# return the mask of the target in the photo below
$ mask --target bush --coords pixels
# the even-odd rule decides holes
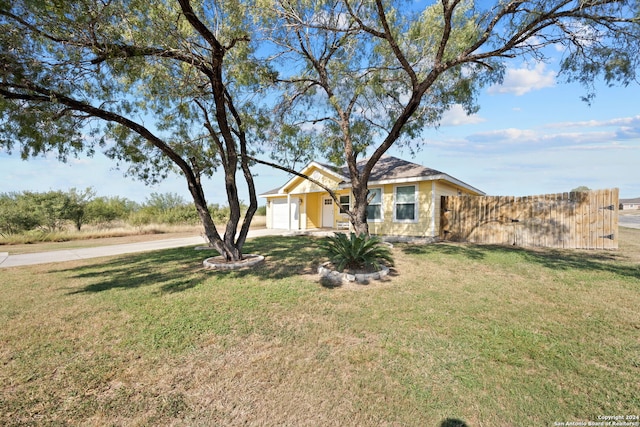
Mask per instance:
[[[133,202],[125,198],[116,196],[114,197],[98,197],[88,202],[85,208],[87,219],[90,223],[97,225],[105,225],[120,220],[126,220],[138,207],[135,202]]]
[[[0,194],[0,234],[9,235],[20,233],[33,229],[41,225],[42,219],[38,214],[33,204],[29,203],[22,194],[13,193],[7,194]]]
[[[369,237],[363,234],[357,236],[351,232],[349,237],[341,232],[333,236],[329,236],[321,244],[322,249],[326,252],[331,261],[335,264],[338,271],[343,271],[345,268],[350,269],[359,269],[369,267],[380,269],[383,260],[392,265],[393,265],[393,259],[389,248],[377,237]]]
[[[200,219],[194,204],[188,202],[181,196],[175,193],[167,193],[163,194],[155,193],[151,193],[141,208],[130,217],[130,220],[137,221],[136,225],[152,223],[175,225],[178,224],[188,224],[192,225],[200,223]]]
[[[173,225],[180,224],[187,224],[194,225],[199,223],[200,219],[194,205],[192,204],[186,204],[181,206],[175,207],[162,212],[157,216],[160,223]]]
[[[138,211],[131,213],[128,218],[127,222],[131,225],[135,227],[140,227],[148,225],[152,223],[158,223],[156,216],[149,212],[144,210],[138,210]]]

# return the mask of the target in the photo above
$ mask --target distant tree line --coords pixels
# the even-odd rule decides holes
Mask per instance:
[[[123,222],[133,226],[141,226],[151,224],[198,224],[200,220],[193,203],[189,203],[177,193],[151,193],[142,204],[117,196],[97,196],[92,187],[81,191],[74,188],[67,191],[32,192],[28,191],[18,192],[0,193],[0,234],[16,234],[36,230],[47,232],[57,232],[73,227],[80,232],[83,226],[88,225],[107,228]],[[215,221],[220,223],[228,221],[229,207],[213,204],[209,208]]]

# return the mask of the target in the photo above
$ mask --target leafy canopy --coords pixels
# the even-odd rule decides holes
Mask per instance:
[[[12,84],[5,89],[13,94],[21,92],[38,93],[44,102],[31,103],[0,96],[0,146],[10,152],[17,150],[24,159],[54,151],[62,161],[83,151],[91,155],[98,148],[102,149],[131,175],[153,184],[176,168],[172,158],[152,144],[135,128],[118,122],[95,118],[91,113],[74,111],[63,103],[45,102],[57,96],[65,96],[94,107],[129,118],[162,139],[175,155],[189,160],[199,173],[209,176],[220,166],[219,147],[212,141],[211,133],[221,133],[216,120],[208,121],[206,115],[217,107],[211,95],[211,79],[201,72],[211,54],[211,47],[204,43],[201,36],[186,20],[179,4],[171,0],[152,2],[136,0],[106,2],[91,0],[46,2],[20,0],[0,3],[0,80]],[[194,2],[194,7],[222,44],[229,48],[225,55],[226,65],[221,76],[227,93],[235,95],[235,108],[243,122],[244,132],[254,143],[265,123],[260,111],[259,84],[269,77],[269,68],[254,58],[255,45],[249,40],[251,21],[246,13],[249,2],[228,1],[220,3]]]
[[[270,38],[279,50],[282,91],[277,117],[317,139],[319,149],[337,164],[342,164],[352,156],[360,156],[374,152],[379,156],[392,145],[418,148],[422,129],[439,125],[442,114],[457,103],[469,113],[478,111],[477,96],[482,88],[502,81],[507,61],[517,58],[527,61],[547,61],[560,50],[564,52],[560,69],[567,80],[581,82],[587,86],[587,100],[592,97],[593,81],[600,76],[610,83],[628,84],[635,80],[639,57],[639,6],[637,2],[602,0],[518,0],[491,2],[464,0],[448,0],[418,3],[404,0],[346,0],[334,2],[321,1],[275,2]]]

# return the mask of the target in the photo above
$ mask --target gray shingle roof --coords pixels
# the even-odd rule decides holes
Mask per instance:
[[[272,195],[273,194],[278,194],[280,189],[283,187],[281,186],[267,191],[260,194],[260,196]]]
[[[640,196],[639,198],[625,199],[620,199],[619,202],[622,203],[634,203],[632,204],[640,203]]]
[[[372,170],[369,181],[380,181],[394,179],[421,177],[425,177],[442,174],[442,172],[413,163],[394,157],[385,155],[381,157]],[[357,164],[358,170],[361,171],[366,163],[367,159],[362,159]],[[344,166],[341,169],[341,174],[348,177],[349,173],[348,167]]]

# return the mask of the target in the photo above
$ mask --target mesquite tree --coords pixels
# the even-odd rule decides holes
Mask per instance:
[[[247,154],[261,124],[261,118],[252,97],[258,92],[257,84],[270,72],[254,59],[249,30],[253,22],[247,17],[248,5],[232,1],[211,3],[187,0],[165,1],[128,0],[124,1],[83,0],[47,2],[24,0],[0,0],[0,149],[19,150],[24,158],[54,152],[64,161],[71,155],[81,152],[92,153],[99,146],[120,165],[126,165],[128,173],[148,182],[157,182],[176,169],[185,179],[209,242],[228,260],[242,259],[242,249],[258,202]],[[217,231],[207,205],[201,178],[212,175],[217,168],[222,168],[230,215],[223,236]],[[249,205],[243,220],[238,192],[238,174],[243,177],[249,192]]]
[[[424,127],[437,126],[443,113],[454,105],[461,104],[469,114],[478,110],[477,95],[482,86],[502,82],[506,60],[517,57],[533,61],[545,61],[549,55],[564,51],[561,69],[567,80],[577,80],[589,86],[596,78],[603,77],[607,82],[627,84],[635,79],[640,55],[639,2],[620,0],[518,0],[487,2],[467,0],[447,0],[424,2],[393,0],[360,0],[277,2],[270,15],[274,24],[270,33],[274,44],[280,51],[278,58],[286,67],[279,77],[284,89],[277,116],[282,118],[282,127],[293,126],[318,140],[320,150],[336,163],[347,165],[353,190],[353,207],[348,213],[356,233],[369,233],[366,219],[367,183],[373,167],[385,152],[395,145],[413,146]],[[358,168],[358,160],[368,155],[364,167]]]

